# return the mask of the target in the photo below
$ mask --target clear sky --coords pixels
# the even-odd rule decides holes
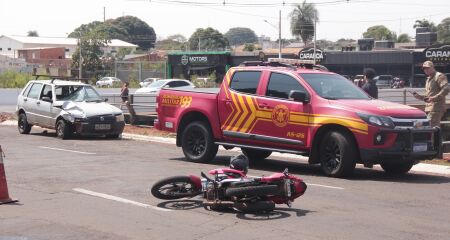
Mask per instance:
[[[106,9],[106,19],[129,15],[137,17],[153,27],[159,39],[175,34],[181,34],[188,38],[198,28],[212,27],[223,33],[234,27],[246,27],[254,30],[258,36],[263,35],[269,36],[273,40],[278,39],[278,14],[281,9],[282,38],[291,38],[289,23],[289,15],[293,9],[292,3],[301,3],[303,0],[195,0],[2,0],[0,15],[0,35],[26,35],[29,30],[36,30],[40,36],[51,37],[64,37],[82,24],[86,24],[95,21],[103,21],[103,10]],[[424,18],[432,21],[437,25],[445,18],[450,16],[450,0],[342,0],[310,0],[309,3],[315,3],[319,13],[320,21],[317,25],[317,39],[326,39],[335,41],[340,38],[361,38],[363,33],[368,27],[381,24],[398,33],[407,33],[411,36],[415,35],[413,27],[415,20]]]

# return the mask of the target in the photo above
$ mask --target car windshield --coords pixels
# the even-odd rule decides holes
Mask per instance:
[[[337,99],[371,99],[363,90],[347,79],[339,75],[335,74],[306,73],[300,75],[314,90],[317,94],[323,98],[328,99],[336,100]]]
[[[167,81],[163,81],[159,80],[161,81],[156,81],[147,86],[147,87],[152,88],[158,88],[164,85]]]
[[[84,101],[89,102],[96,102],[103,101],[101,97],[95,90],[95,89],[90,86],[81,85],[77,85],[73,86],[68,85],[66,86],[56,86],[55,88],[56,96],[56,100],[63,101],[71,101],[80,102]]]

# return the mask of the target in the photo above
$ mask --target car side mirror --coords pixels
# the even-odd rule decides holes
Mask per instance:
[[[45,96],[40,99],[43,101],[52,103],[53,102],[51,98],[46,96]]]
[[[299,90],[291,90],[289,96],[289,100],[292,100],[297,102],[308,103],[310,100],[308,95],[305,91]]]

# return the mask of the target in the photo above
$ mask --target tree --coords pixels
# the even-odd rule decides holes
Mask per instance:
[[[208,51],[215,50],[225,50],[228,46],[229,48],[229,43],[227,39],[218,31],[210,27],[209,27],[205,29],[199,28],[193,33],[189,39],[189,48],[192,50],[198,49],[199,50],[204,50]]]
[[[404,43],[411,42],[411,37],[406,33],[402,33],[404,34],[400,34],[397,39],[397,43]]]
[[[300,37],[305,45],[314,37],[314,19],[317,23],[319,19],[318,11],[312,3],[306,3],[306,0],[301,4],[297,4],[294,10],[290,14],[291,19],[290,23],[290,27],[292,35],[296,36],[297,38]]]
[[[413,24],[413,28],[424,27],[426,27],[430,29],[430,31],[435,32],[437,29],[434,23],[429,21],[425,19],[421,19],[423,20],[416,20],[414,26]]]
[[[147,50],[154,47],[156,40],[156,35],[154,29],[144,22],[138,18],[133,16],[123,16],[125,17],[120,17],[112,20],[108,20],[107,23],[116,26],[118,30],[123,31],[127,34],[123,35],[117,36],[118,39],[138,45],[142,49]]]
[[[185,50],[187,47],[187,43],[185,42],[181,42],[171,39],[165,39],[163,40],[157,41],[155,44],[155,48],[161,50]]]
[[[97,29],[93,29],[86,27],[80,28],[80,32],[74,32],[68,35],[75,37],[79,39],[79,46],[75,52],[72,56],[72,69],[75,69],[79,67],[80,59],[80,48],[81,46],[82,66],[83,72],[90,72],[91,74],[95,73],[99,70],[104,70],[105,66],[103,57],[104,53],[102,50],[110,41],[108,34]]]
[[[37,31],[35,30],[31,30],[27,32],[27,36],[30,37],[39,37],[39,35]]]
[[[241,45],[245,43],[256,43],[258,39],[254,31],[248,28],[247,28],[235,27],[237,28],[232,28],[228,30],[225,34],[225,36],[228,40],[231,45]]]
[[[366,32],[363,33],[363,37],[366,38],[373,38],[376,40],[392,40],[396,39],[396,35],[395,32],[392,32],[387,28],[383,25],[377,25],[375,26],[369,27]]]
[[[450,17],[442,20],[442,22],[437,26],[437,30],[438,40],[440,43],[450,43]]]

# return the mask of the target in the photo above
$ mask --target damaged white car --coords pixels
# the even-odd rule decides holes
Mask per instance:
[[[18,116],[18,129],[21,134],[26,134],[30,133],[32,126],[35,125],[46,128],[55,129],[58,137],[64,139],[70,138],[74,134],[93,136],[103,135],[109,138],[118,138],[121,134],[125,125],[123,112],[120,109],[105,102],[105,101],[92,86],[80,82],[57,80],[33,80],[28,83],[19,95],[16,108],[16,113]]]

